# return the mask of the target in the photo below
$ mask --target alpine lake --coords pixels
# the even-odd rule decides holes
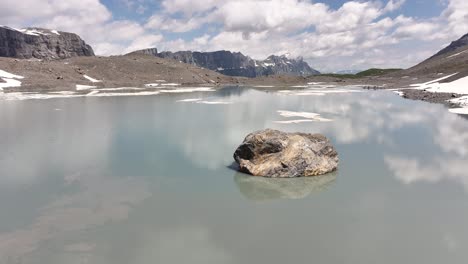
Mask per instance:
[[[212,264],[333,263],[380,264],[411,263],[468,263],[468,119],[448,112],[445,106],[404,99],[390,91],[369,91],[354,87],[329,87],[318,85],[300,89],[270,89],[250,87],[227,87],[213,91],[162,94],[145,96],[58,98],[43,100],[0,100],[0,264],[123,264],[170,263]],[[337,172],[318,177],[287,179],[271,179],[244,175],[232,169],[234,151],[248,133],[265,128],[294,132],[321,133],[327,136],[338,149],[340,164]],[[310,113],[317,113],[316,118],[309,118]]]

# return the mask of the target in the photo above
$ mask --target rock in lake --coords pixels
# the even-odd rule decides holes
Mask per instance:
[[[276,130],[267,129],[249,134],[237,149],[234,154],[234,158],[238,165],[241,172],[247,173],[256,176],[286,178],[322,175],[336,170],[339,162],[338,155],[335,149],[327,138],[320,134],[292,133],[287,133]]]

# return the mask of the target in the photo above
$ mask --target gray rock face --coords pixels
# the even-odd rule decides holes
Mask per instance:
[[[464,35],[464,36],[457,40],[452,42],[450,45],[443,49],[433,56],[434,57],[452,52],[458,49],[459,48],[466,46],[468,46],[468,34]]]
[[[158,57],[172,59],[216,71],[222,74],[232,76],[254,77],[271,75],[284,74],[302,76],[308,76],[320,73],[313,69],[305,62],[301,58],[291,59],[286,56],[271,56],[263,61],[257,61],[238,52],[223,51],[207,52],[194,52],[188,51],[154,53],[155,49],[148,49],[135,52],[134,53],[150,54]]]
[[[54,31],[38,28],[16,29],[3,26],[0,26],[0,57],[11,57],[25,59],[33,58],[42,59],[61,59],[79,56],[94,56],[93,49],[82,40],[78,35],[71,33]]]
[[[270,71],[274,74],[287,74],[294,75],[303,76],[316,75],[321,73],[316,70],[312,69],[301,57],[295,59],[291,59],[284,55],[280,56],[276,56],[272,55],[267,58],[266,60],[262,61],[257,61],[257,64],[260,65],[260,68],[264,68]]]
[[[336,170],[339,162],[338,155],[335,149],[330,142],[325,136],[318,134],[292,133],[287,133],[276,130],[267,129],[249,134],[237,149],[234,154],[234,158],[239,166],[240,171],[246,173],[257,176],[280,178],[304,177],[322,175]]]
[[[157,56],[158,54],[158,52],[157,48],[151,48],[147,49],[139,50],[134,52],[128,53],[131,54],[139,54],[150,55]]]
[[[250,58],[240,53],[234,53],[227,51],[205,52],[178,51],[180,52],[162,52],[156,55],[159,57],[172,59],[216,71],[223,74],[231,76],[235,76],[256,77],[255,62]]]

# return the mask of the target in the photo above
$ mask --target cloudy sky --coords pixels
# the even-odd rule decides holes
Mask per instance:
[[[352,1],[334,0],[123,0],[0,0],[0,24],[16,27],[39,26],[78,33],[101,55],[120,54],[143,48],[156,47],[160,50],[191,50],[212,51],[222,49],[241,52],[256,59],[263,59],[272,54],[278,55],[288,53],[294,56],[301,56],[314,67],[322,71],[357,70],[372,67],[408,67],[428,57],[444,46],[468,32],[468,0],[358,0]]]

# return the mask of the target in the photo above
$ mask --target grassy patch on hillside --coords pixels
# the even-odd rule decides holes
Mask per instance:
[[[373,68],[354,74],[321,74],[321,76],[325,76],[339,78],[347,78],[354,79],[366,77],[375,76],[379,76],[387,74],[393,72],[399,71],[402,69],[381,69]]]

